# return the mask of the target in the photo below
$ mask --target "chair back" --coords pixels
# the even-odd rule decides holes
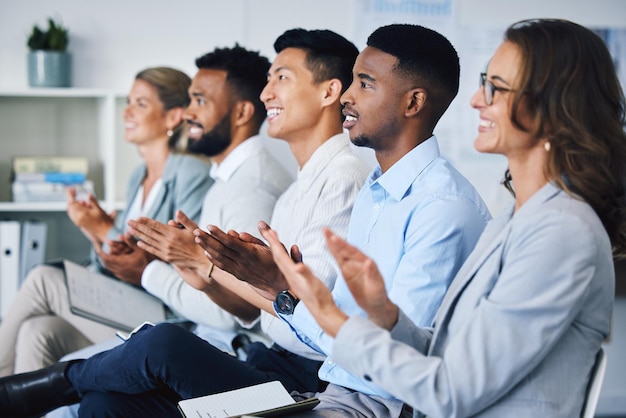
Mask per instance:
[[[598,352],[594,366],[592,370],[586,394],[586,398],[581,417],[584,418],[594,418],[606,370],[607,364],[607,356],[604,347],[601,347],[600,351]]]

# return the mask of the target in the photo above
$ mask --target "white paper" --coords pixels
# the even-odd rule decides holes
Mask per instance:
[[[279,381],[273,381],[244,388],[216,394],[180,401],[178,406],[187,418],[225,418],[258,412],[296,403]]]
[[[64,263],[69,295],[70,306],[73,313],[98,321],[123,331],[129,331],[145,321],[149,321],[153,323],[161,322],[166,319],[163,303],[158,299],[144,291],[119,280],[111,278],[90,270],[65,259]]]

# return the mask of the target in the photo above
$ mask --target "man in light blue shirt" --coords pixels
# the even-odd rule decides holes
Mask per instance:
[[[426,28],[410,25],[393,25],[377,29],[368,40],[368,46],[358,57],[353,71],[354,82],[341,98],[351,140],[358,145],[372,147],[380,165],[372,172],[358,196],[353,209],[347,240],[377,262],[390,297],[416,325],[429,327],[451,281],[473,248],[490,217],[489,211],[472,185],[440,155],[437,139],[432,133],[435,125],[458,91],[459,66],[457,54],[446,38]],[[403,409],[403,403],[358,375],[352,375],[332,361],[332,338],[323,332],[304,304],[298,304],[297,297],[275,283],[270,290],[279,294],[274,305],[277,312],[305,343],[328,356],[319,372],[320,378],[331,383],[326,391],[317,395],[322,402],[309,416],[325,416],[329,413],[355,411],[366,416],[407,416],[411,413]],[[348,315],[365,314],[354,300],[344,280],[338,279],[332,293],[338,307]]]
[[[384,173],[377,167],[359,193],[353,209],[347,240],[374,259],[384,277],[390,298],[419,326],[429,327],[450,282],[473,248],[490,216],[481,198],[469,182],[444,159],[440,156],[436,138],[433,136],[413,149]],[[332,347],[332,338],[320,332],[319,326],[304,304],[298,304],[292,316],[281,314],[304,342],[330,356]],[[328,357],[319,372],[321,379],[372,395],[386,395],[383,391],[338,367]],[[344,280],[338,280],[332,292],[337,305],[349,315],[364,314],[353,298]]]

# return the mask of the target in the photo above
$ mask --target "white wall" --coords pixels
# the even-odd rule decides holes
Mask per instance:
[[[501,24],[509,24],[518,20],[536,18],[559,18],[572,20],[585,26],[596,27],[608,26],[615,27],[626,27],[626,2],[622,0],[459,0],[460,21],[464,24],[492,25]]]
[[[191,73],[195,71],[193,59],[217,46],[231,45],[237,41],[247,47],[260,50],[270,58],[274,56],[272,45],[276,37],[286,29],[297,27],[331,29],[351,39],[362,22],[356,22],[356,9],[368,7],[371,1],[363,0],[231,0],[225,1],[205,0],[113,0],[1,0],[0,5],[0,89],[26,88],[26,40],[33,24],[46,25],[46,18],[50,16],[60,19],[70,30],[69,50],[74,56],[74,70],[73,85],[77,87],[99,87],[126,90],[137,70],[148,66],[171,65]],[[464,24],[501,27],[515,20],[528,17],[561,17],[573,19],[583,24],[599,26],[626,26],[626,0],[523,0],[457,0],[459,21]],[[443,0],[428,0],[434,3]]]
[[[73,85],[77,87],[99,87],[126,90],[136,72],[145,67],[159,65],[175,66],[191,74],[195,72],[194,59],[217,46],[230,46],[236,42],[252,49],[259,49],[270,58],[274,56],[272,46],[274,39],[286,29],[300,26],[307,28],[325,27],[349,37],[353,32],[350,16],[346,19],[345,11],[350,10],[354,1],[343,1],[340,8],[337,1],[321,0],[316,2],[233,0],[224,1],[206,0],[109,0],[104,1],[80,0],[3,0],[0,4],[0,89],[26,87],[26,39],[33,24],[47,26],[46,18],[50,16],[60,19],[69,28],[71,37],[68,49],[73,55]]]
[[[363,48],[365,36],[382,22],[368,17],[367,12],[381,4],[381,0],[221,0],[104,0],[0,0],[0,90],[27,89],[26,66],[26,40],[33,24],[47,25],[46,18],[50,16],[61,20],[70,30],[69,50],[73,56],[73,86],[107,88],[123,92],[127,90],[135,73],[148,66],[165,65],[181,68],[192,76],[195,72],[194,59],[217,46],[229,46],[237,42],[249,48],[259,50],[271,59],[275,56],[272,47],[275,38],[287,29],[297,27],[331,29],[355,41],[359,48]],[[480,155],[474,152],[471,144],[476,131],[476,115],[468,106],[469,98],[476,88],[477,75],[499,41],[502,29],[515,20],[532,17],[563,17],[591,26],[625,27],[626,23],[626,0],[413,0],[414,3],[453,4],[454,27],[437,27],[437,22],[422,23],[448,35],[459,51],[462,69],[461,88],[457,98],[435,132],[439,137],[443,152],[474,182],[495,214],[507,203],[509,198],[498,184],[505,162],[499,157]],[[278,141],[268,141],[288,167],[296,166],[285,144]],[[361,155],[373,164],[374,160],[370,150],[361,150]],[[394,21],[415,20],[416,16],[396,16]],[[411,0],[388,0],[389,4],[402,5]]]
[[[34,23],[46,28],[48,15],[60,20],[70,31],[70,42],[68,48],[73,60],[73,87],[108,88],[125,93],[137,72],[146,67],[161,65],[173,66],[193,75],[196,70],[194,59],[218,46],[232,46],[236,41],[250,49],[259,50],[271,59],[275,56],[272,43],[285,30],[296,27],[330,29],[350,38],[353,32],[351,12],[354,1],[343,0],[340,7],[336,1],[295,2],[288,0],[257,1],[253,0],[231,0],[225,1],[203,0],[108,0],[100,2],[88,0],[0,0],[0,91],[27,88],[26,39]],[[265,142],[293,172],[297,166],[285,142],[269,139]],[[369,150],[360,150],[361,155],[373,165],[374,159]]]

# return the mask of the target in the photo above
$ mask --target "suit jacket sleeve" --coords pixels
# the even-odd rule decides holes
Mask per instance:
[[[446,321],[436,325],[433,345],[441,338],[441,348],[434,353],[424,354],[426,339],[420,340],[424,336],[409,320],[402,323],[410,330],[404,333],[406,342],[415,345],[417,350],[404,342],[393,340],[388,332],[358,318],[351,318],[339,333],[335,341],[332,354],[335,362],[358,376],[368,376],[371,381],[430,417],[472,416],[507,394],[512,388],[529,375],[546,356],[568,329],[584,303],[596,270],[599,244],[589,224],[564,211],[549,210],[516,225],[481,265],[452,306],[456,309],[447,316],[437,315]]]

